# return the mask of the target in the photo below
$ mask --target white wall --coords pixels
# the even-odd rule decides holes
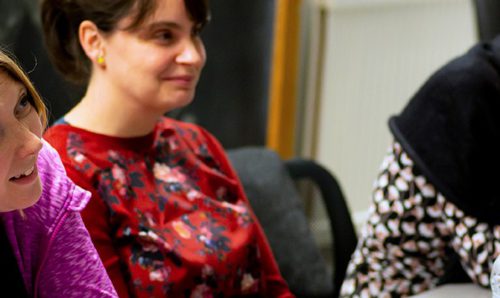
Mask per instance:
[[[327,29],[323,81],[320,97],[319,128],[316,158],[334,172],[342,185],[355,220],[362,216],[370,203],[372,184],[377,174],[380,163],[391,139],[387,124],[389,116],[400,111],[410,97],[432,72],[449,60],[467,50],[476,41],[474,12],[471,2],[466,0],[338,0],[332,3],[327,22]]]

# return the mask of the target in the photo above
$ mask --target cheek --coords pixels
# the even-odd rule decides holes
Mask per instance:
[[[36,112],[37,111],[33,111],[27,120],[27,124],[30,131],[38,137],[41,138],[42,136],[43,129],[40,117],[39,116]]]
[[[6,201],[6,196],[5,194],[6,190],[7,176],[5,172],[4,171],[0,171],[0,212],[4,203],[5,199]],[[0,159],[0,163],[5,164],[3,160]]]
[[[13,159],[13,153],[9,150],[4,147],[0,146],[0,193],[3,194],[5,193],[8,180],[8,174],[12,159]]]
[[[175,65],[175,61],[173,56],[169,55],[163,55],[159,54],[157,55],[152,55],[148,58],[150,59],[145,59],[140,67],[145,71],[150,73],[156,76],[160,75],[164,72],[169,70],[170,69]]]
[[[207,58],[206,51],[204,46],[202,46],[201,49],[200,54],[202,61],[202,66],[201,64],[202,68],[203,68],[206,62]]]

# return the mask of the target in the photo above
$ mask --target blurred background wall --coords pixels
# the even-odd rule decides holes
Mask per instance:
[[[438,68],[454,57],[461,54],[477,41],[475,14],[473,4],[470,0],[337,0],[327,2],[328,11],[326,25],[324,68],[321,76],[322,84],[319,104],[316,158],[325,164],[337,175],[343,186],[354,219],[358,225],[363,222],[371,197],[372,185],[386,150],[392,139],[387,124],[389,116],[399,112],[419,86]]]
[[[200,124],[217,136],[226,149],[252,145],[265,146],[268,101],[275,7],[274,1],[266,0],[212,0],[210,3],[212,11],[211,21],[202,34],[205,43],[207,54],[207,61],[201,77],[193,103],[186,107],[170,114],[175,118]]]
[[[51,121],[65,113],[71,106],[77,102],[83,92],[83,89],[69,84],[54,69],[49,60],[43,44],[40,28],[37,0],[21,0],[17,1],[7,0],[0,0],[0,47],[12,53],[14,53],[18,61],[27,72],[37,88],[42,95],[49,109]]]

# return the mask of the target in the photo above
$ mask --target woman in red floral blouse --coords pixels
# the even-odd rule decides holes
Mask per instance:
[[[64,75],[76,82],[88,82],[86,94],[72,110],[46,132],[45,137],[59,151],[69,176],[79,185],[92,191],[93,196],[82,216],[120,297],[293,297],[280,273],[263,232],[252,212],[238,179],[217,140],[202,128],[163,117],[165,112],[188,104],[193,98],[197,81],[206,59],[204,47],[199,34],[209,16],[208,3],[203,0],[119,0],[113,1],[91,0],[43,0],[42,5],[42,19],[47,46],[55,64]]]

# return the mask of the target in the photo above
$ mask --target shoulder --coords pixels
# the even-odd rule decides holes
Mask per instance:
[[[83,142],[74,139],[79,139],[78,134],[74,131],[73,127],[69,125],[64,122],[56,122],[55,124],[47,129],[43,135],[43,138],[56,150],[65,165],[66,164],[71,163],[71,157],[76,149],[77,145]]]
[[[95,160],[91,158],[95,154],[88,154],[93,153],[92,148],[100,145],[99,140],[94,140],[89,134],[85,134],[80,130],[69,125],[64,122],[57,122],[45,132],[43,137],[56,150],[60,157],[69,177],[79,183],[79,179],[83,177],[86,180],[91,179],[99,169],[95,162]]]
[[[44,139],[48,141],[57,151],[61,152],[60,148],[61,149],[62,149],[66,147],[67,137],[71,130],[71,127],[63,122],[56,122],[55,124],[47,129],[44,134]]]
[[[77,186],[67,177],[66,172],[57,151],[47,142],[43,140],[43,147],[38,156],[37,165],[39,175],[42,185],[42,194],[38,202],[33,206],[26,210],[26,217],[36,219],[38,223],[46,227],[50,230],[56,224],[58,219],[66,212],[75,211],[81,211],[89,200],[90,194],[86,191]]]

